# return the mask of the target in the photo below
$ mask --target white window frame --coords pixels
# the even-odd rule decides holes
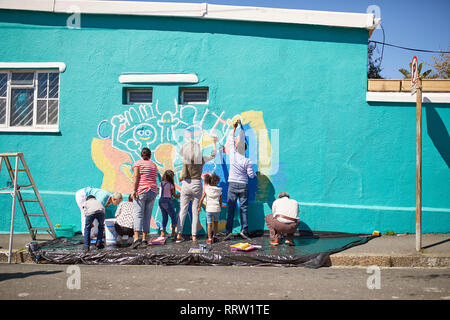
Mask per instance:
[[[60,72],[53,69],[0,69],[1,74],[7,73],[7,86],[6,109],[6,120],[4,124],[0,124],[0,132],[59,132],[60,102],[60,83],[61,79]],[[37,81],[39,73],[59,73],[58,82],[58,106],[57,104],[58,112],[58,116],[57,123],[48,125],[37,124],[37,115],[38,85]],[[34,89],[33,114],[33,122],[32,126],[10,126],[11,98],[11,89]],[[33,84],[27,85],[15,85],[11,84],[12,73],[33,73]]]
[[[205,105],[209,104],[209,88],[207,87],[181,87],[179,88],[180,92],[180,103],[186,105],[197,105],[197,104],[201,105]],[[187,90],[189,92],[193,92],[198,91],[196,92],[202,91],[206,91],[206,101],[200,102],[188,102],[184,101],[184,94]]]
[[[147,87],[149,88],[126,88],[127,100],[127,104],[131,105],[132,104],[149,104],[153,103],[153,88],[151,87]],[[133,92],[142,92],[145,91],[151,91],[152,95],[152,102],[131,102],[130,99],[130,93]]]

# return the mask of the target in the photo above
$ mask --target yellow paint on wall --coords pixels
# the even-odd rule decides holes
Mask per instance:
[[[103,149],[104,145],[104,141],[93,137],[91,145],[91,155],[94,162],[98,169],[102,171],[104,175],[101,187],[102,189],[113,192],[115,184],[116,179],[116,175],[115,171],[116,171],[104,154]]]
[[[130,193],[132,189],[131,176],[132,175],[131,168],[131,157],[126,153],[113,147],[111,139],[101,139],[93,138],[91,145],[91,155],[95,164],[104,174],[101,188],[113,192]]]

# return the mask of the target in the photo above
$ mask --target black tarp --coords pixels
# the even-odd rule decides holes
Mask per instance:
[[[83,252],[83,240],[81,234],[70,238],[63,237],[42,243],[32,242],[27,246],[32,259],[37,263],[70,264],[110,264],[133,265],[230,265],[253,266],[299,266],[317,268],[326,264],[330,254],[342,251],[353,246],[364,244],[374,237],[370,235],[316,231],[302,233],[294,238],[295,246],[289,246],[282,242],[277,246],[271,246],[269,237],[263,231],[252,233],[250,242],[237,236],[227,241],[222,241],[209,245],[205,245],[205,239],[200,239],[195,242],[188,240],[178,244],[170,237],[164,245],[141,246],[136,249],[132,249],[128,246],[124,247],[118,247],[114,245],[109,245],[100,250],[95,248],[87,252]],[[230,250],[230,246],[240,242],[247,242],[254,245],[260,245],[262,248],[247,252]],[[206,250],[202,253],[189,253],[190,248],[198,248],[206,246]]]

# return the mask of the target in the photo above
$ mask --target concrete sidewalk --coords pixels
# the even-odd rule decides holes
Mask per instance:
[[[450,234],[426,234],[422,235],[422,244],[423,248],[420,253],[415,251],[415,234],[409,235],[399,235],[389,236],[385,235],[372,239],[368,243],[350,248],[341,252],[337,253],[331,255],[329,260],[326,266],[360,266],[377,265],[381,267],[450,267]],[[14,234],[13,249],[13,256],[12,261],[15,263],[34,263],[29,259],[26,244],[32,241],[29,234]],[[0,234],[0,263],[6,263],[9,244],[9,234]],[[50,236],[46,234],[39,234],[37,241],[40,242],[51,240]]]

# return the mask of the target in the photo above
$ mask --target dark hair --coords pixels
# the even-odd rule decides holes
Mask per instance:
[[[286,192],[280,192],[278,196],[278,198],[286,197],[289,198],[289,194]]]
[[[212,173],[211,177],[211,181],[210,181],[212,185],[216,185],[220,182],[220,178],[217,174],[213,173]]]
[[[216,185],[220,182],[220,178],[217,174],[213,173],[211,174],[206,174],[204,179],[206,184],[211,185]]]
[[[90,195],[85,199],[87,200],[92,199],[96,199],[96,197],[92,195]]]
[[[166,170],[163,175],[162,177],[162,181],[165,181],[171,183],[173,186],[174,184],[174,172],[171,170]]]
[[[211,181],[211,175],[209,174],[205,174],[204,177],[204,182],[209,185],[210,185]]]
[[[145,148],[142,149],[141,153],[141,157],[145,160],[149,160],[151,157],[151,151],[150,149],[145,147]]]
[[[132,202],[133,200],[131,195],[129,195],[128,200],[128,202]]]

